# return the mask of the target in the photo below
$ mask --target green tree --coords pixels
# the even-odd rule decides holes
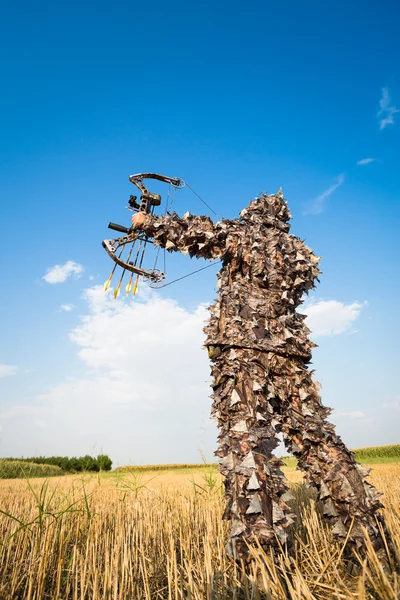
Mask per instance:
[[[112,461],[107,455],[101,454],[97,456],[97,463],[101,471],[110,471],[112,467]]]

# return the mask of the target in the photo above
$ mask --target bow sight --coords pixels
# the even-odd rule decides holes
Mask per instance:
[[[166,277],[165,273],[156,268],[158,253],[153,268],[147,269],[142,268],[147,243],[153,243],[144,232],[109,222],[108,228],[125,234],[125,236],[109,240],[104,240],[102,244],[108,254],[116,264],[104,286],[105,291],[108,288],[117,266],[123,269],[118,285],[114,292],[115,299],[119,294],[123,278],[126,270],[132,274],[126,288],[127,295],[132,290],[133,295],[137,294],[139,276],[148,281],[152,287],[160,286]],[[143,183],[143,179],[154,179],[168,184],[176,189],[181,189],[186,185],[182,179],[169,177],[153,173],[140,173],[129,177],[130,182],[134,184],[142,193],[138,202],[136,196],[131,195],[128,201],[129,209],[147,214],[154,214],[154,208],[161,205],[161,195],[150,192]],[[128,250],[127,259],[121,256],[127,248]],[[132,289],[133,274],[136,274],[136,280]]]

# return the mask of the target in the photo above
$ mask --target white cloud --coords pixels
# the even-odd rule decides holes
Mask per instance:
[[[209,418],[211,405],[210,368],[207,353],[201,349],[204,339],[202,328],[209,313],[202,304],[190,312],[177,303],[143,286],[134,300],[121,297],[116,301],[99,286],[86,290],[87,313],[70,333],[70,338],[78,353],[83,372],[52,386],[39,396],[5,406],[0,412],[0,423],[3,427],[0,438],[0,453],[11,455],[78,455],[105,452],[110,454],[116,464],[174,462],[200,462],[199,448],[204,450],[209,460],[214,460],[213,451],[216,447],[217,427]],[[347,305],[335,301],[310,303],[308,323],[317,335],[325,335],[347,331],[360,313],[363,304],[355,303]],[[349,406],[348,411],[356,413],[350,418],[362,428],[367,421]]]
[[[316,198],[310,202],[307,208],[303,214],[310,214],[314,215],[322,213],[324,211],[326,204],[326,200],[331,196],[334,191],[344,183],[345,178],[344,174],[340,174],[337,178],[335,183],[333,184],[321,194]]]
[[[334,419],[338,418],[340,421],[344,419],[352,422],[352,427],[361,426],[359,427],[365,428],[366,425],[376,422],[376,419],[367,415],[367,414],[362,411],[358,410],[351,410],[347,411],[334,411]]]
[[[84,271],[84,267],[76,262],[71,261],[67,261],[64,265],[56,265],[52,267],[48,268],[47,273],[42,278],[48,283],[52,284],[61,283],[71,276],[80,277]]]
[[[316,337],[339,334],[346,332],[351,332],[354,321],[358,318],[363,307],[367,303],[354,302],[350,304],[345,304],[335,300],[324,301],[323,299],[318,301],[311,302],[304,306],[302,310],[307,316],[306,322],[312,333],[312,337]]]
[[[71,311],[75,308],[73,304],[61,304],[60,307],[61,310],[66,312],[70,312]]]
[[[0,378],[11,376],[15,375],[18,369],[18,367],[13,365],[4,364],[0,364]]]
[[[377,161],[377,159],[375,158],[365,158],[358,161],[357,160],[357,165],[362,166],[364,166]]]
[[[383,404],[384,409],[385,408],[388,408],[396,410],[400,410],[400,401],[391,401],[393,402],[388,402]]]
[[[335,412],[336,417],[344,417],[352,419],[363,419],[367,418],[365,413],[361,411],[355,410],[351,411]]]
[[[209,383],[210,371],[207,353],[201,348],[205,338],[202,329],[209,312],[202,305],[189,312],[172,300],[163,298],[143,287],[134,301],[121,298],[116,301],[99,286],[86,290],[85,298],[88,304],[88,312],[79,325],[70,332],[70,339],[76,346],[85,371],[82,377],[71,378],[55,386],[29,403],[14,405],[0,414],[0,421],[8,420],[2,442],[9,452],[16,454],[91,454],[93,447],[110,453],[114,460],[121,463],[200,462],[198,448],[202,448],[210,459],[214,460],[212,453],[216,445],[216,426],[209,418],[211,404]]]
[[[379,122],[380,126],[380,130],[382,130],[388,126],[394,124],[394,114],[400,112],[395,106],[391,106],[391,100],[388,88],[382,88],[382,95],[379,104],[380,108],[377,114],[378,117],[380,117]]]

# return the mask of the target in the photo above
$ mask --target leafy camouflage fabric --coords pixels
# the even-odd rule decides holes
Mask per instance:
[[[377,511],[381,506],[378,491],[365,479],[369,471],[356,462],[353,453],[347,449],[327,418],[331,411],[321,404],[318,383],[314,381],[308,367],[313,346],[303,315],[296,312],[303,295],[314,287],[320,273],[318,268],[319,258],[297,237],[289,233],[291,214],[281,191],[274,195],[261,195],[241,212],[238,219],[213,223],[209,217],[186,214],[181,218],[176,213],[162,217],[147,216],[143,229],[154,238],[155,244],[170,250],[208,259],[221,258],[223,266],[218,275],[219,296],[210,308],[211,316],[205,329],[208,352],[212,362],[213,390],[212,414],[219,425],[219,446],[216,452],[224,479],[227,503],[224,517],[232,521],[228,552],[237,559],[248,561],[248,546],[256,536],[263,547],[288,542],[288,529],[295,517],[288,504],[291,498],[281,467],[283,462],[272,454],[279,442],[277,434],[282,433],[287,449],[294,454],[309,483],[315,487],[325,515],[337,540],[345,538],[350,530],[349,545],[361,550],[364,545],[363,526],[367,529],[377,550],[383,546],[377,526],[384,521]]]

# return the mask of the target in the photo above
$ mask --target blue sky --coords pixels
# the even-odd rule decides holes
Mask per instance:
[[[281,184],[293,214],[292,230],[323,257],[321,284],[306,305],[317,344],[313,363],[325,403],[333,407],[338,431],[350,446],[399,442],[400,400],[397,382],[399,322],[398,318],[399,200],[398,159],[400,120],[398,5],[394,2],[362,2],[210,3],[156,2],[147,5],[120,2],[14,3],[4,7],[0,24],[1,72],[0,118],[1,122],[0,171],[3,243],[2,265],[3,283],[0,360],[0,456],[45,453],[79,454],[104,449],[117,462],[198,461],[200,447],[210,458],[215,444],[215,427],[209,420],[208,362],[201,348],[203,307],[213,300],[216,266],[153,295],[142,285],[137,299],[109,301],[98,288],[108,276],[111,264],[101,247],[101,240],[109,235],[108,220],[128,224],[127,198],[134,192],[127,176],[140,171],[154,171],[184,178],[219,214],[232,218],[260,191],[276,192]],[[176,196],[176,211],[202,213],[207,210],[187,188]],[[186,257],[168,256],[168,280],[199,267]],[[56,265],[64,266],[64,275],[72,270],[62,283],[48,283],[43,277]],[[145,352],[158,358],[151,370],[143,358]]]

